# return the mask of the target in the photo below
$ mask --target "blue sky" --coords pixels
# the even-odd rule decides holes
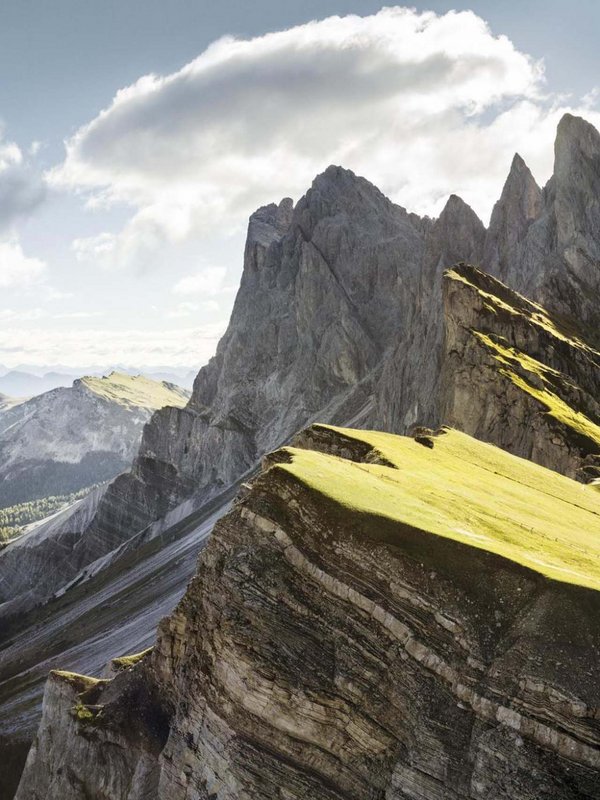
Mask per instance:
[[[366,1],[231,2],[75,0],[5,0],[0,7],[0,250],[0,363],[198,365],[210,356],[227,321],[239,279],[246,219],[256,206],[289,195],[297,199],[317,173],[333,160],[367,176],[398,202],[421,213],[438,214],[449,192],[459,192],[486,221],[515,149],[521,152],[541,183],[551,174],[553,130],[560,115],[568,109],[598,123],[596,95],[600,6],[594,2],[452,3],[415,4],[412,13]]]

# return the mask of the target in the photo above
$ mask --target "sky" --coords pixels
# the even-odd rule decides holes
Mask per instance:
[[[227,324],[241,272],[244,237],[249,215],[259,206],[289,196],[298,201],[317,173],[336,162],[374,181],[392,200],[420,214],[438,215],[450,193],[460,194],[487,223],[515,151],[522,155],[541,184],[551,176],[554,129],[564,111],[580,114],[600,127],[599,57],[600,4],[591,0],[447,3],[441,2],[385,7],[369,0],[221,0],[217,3],[201,0],[1,0],[0,17],[0,364],[171,366],[195,368],[208,360]]]

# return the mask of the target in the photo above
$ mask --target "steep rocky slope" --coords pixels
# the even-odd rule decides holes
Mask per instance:
[[[260,800],[313,798],[317,800],[485,799],[593,798],[600,792],[600,560],[600,493],[452,430],[408,438],[316,426],[267,461],[266,470],[216,528],[200,558],[198,572],[174,613],[161,624],[155,650],[123,664],[113,680],[99,680],[62,672],[53,673],[47,684],[42,721],[17,794],[18,800],[58,800],[160,798],[175,800]]]
[[[68,665],[72,669],[100,676],[108,659],[144,649],[154,642],[158,622],[176,606],[195,570],[198,554],[218,517],[226,511],[231,498],[230,491],[204,508],[174,524],[159,537],[139,536],[128,542],[108,557],[87,580],[75,580],[70,588],[44,605],[19,615],[8,630],[3,626],[3,643],[0,653],[0,798],[11,798],[16,790],[26,757],[40,719],[43,689],[49,671]]]
[[[440,294],[428,280],[457,258],[479,258],[485,230],[470,208],[455,197],[437,222],[416,217],[390,202],[370,183],[341,168],[332,167],[316,179],[308,193],[294,208],[290,200],[258,210],[250,220],[241,283],[229,326],[212,360],[198,374],[190,402],[184,409],[168,408],[156,413],[145,430],[140,450],[131,472],[113,482],[76,546],[89,559],[101,556],[191,496],[199,506],[257,464],[262,455],[277,446],[314,418],[384,426],[376,400],[386,355],[404,342],[422,343],[413,330],[420,306],[429,308],[429,300],[421,300],[422,286],[430,293]],[[456,230],[465,231],[465,243],[454,239]],[[433,361],[426,371],[433,376],[439,368]],[[73,564],[83,563],[75,551]],[[442,336],[439,323],[434,336]]]
[[[485,267],[513,288],[542,303],[549,309],[578,319],[590,334],[597,336],[600,329],[600,308],[598,301],[600,289],[600,134],[593,126],[581,118],[566,113],[559,123],[555,143],[554,174],[542,191],[521,159],[516,157],[501,198],[493,211],[485,247]]]
[[[444,317],[446,330],[441,387],[441,416],[444,421],[470,434],[494,443],[514,453],[583,481],[595,479],[600,475],[600,353],[580,338],[577,331],[539,305],[510,290],[502,283],[472,266],[460,264],[445,274],[443,282]]]
[[[104,378],[86,377],[74,381],[72,387],[56,389],[0,411],[0,507],[12,505],[48,495],[65,494],[114,477],[129,466],[138,449],[143,427],[154,411],[168,404],[181,406],[187,402],[188,393],[175,385],[156,382],[142,377],[114,373]]]

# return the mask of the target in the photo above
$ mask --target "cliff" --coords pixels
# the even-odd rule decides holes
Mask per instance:
[[[582,339],[579,331],[562,318],[512,291],[502,283],[473,266],[460,264],[445,273],[443,284],[445,335],[441,390],[441,416],[448,424],[571,477],[585,481],[598,478],[600,471],[600,353]]]
[[[417,439],[315,426],[272,456],[252,487],[215,528],[183,600],[161,625],[154,650],[120,667],[113,680],[99,682],[58,672],[49,678],[43,716],[17,796],[18,800],[59,800],[156,798],[230,800],[407,798],[558,798],[572,800],[597,796],[600,789],[600,655],[600,496],[597,491],[449,429],[418,435]]]
[[[241,283],[228,328],[212,361],[198,373],[190,401],[184,408],[168,407],[157,412],[145,427],[140,449],[131,471],[116,478],[88,516],[67,520],[61,529],[52,528],[37,556],[43,560],[49,551],[69,552],[55,571],[46,572],[39,590],[49,595],[74,578],[84,566],[106,555],[184,502],[197,509],[257,465],[263,455],[278,446],[313,419],[380,427],[386,424],[377,400],[383,367],[388,352],[412,338],[424,268],[436,274],[456,257],[477,258],[483,244],[484,228],[468,206],[454,197],[437,223],[416,217],[388,200],[374,185],[346,170],[332,166],[321,175],[294,208],[289,199],[258,210],[250,219]],[[0,616],[15,612],[18,589],[8,577],[13,602],[0,611]],[[432,383],[438,366],[432,362],[430,371]],[[0,553],[0,581],[6,570]],[[409,384],[412,395],[418,392],[418,383]],[[462,235],[451,244],[458,230]]]
[[[131,473],[116,480],[102,501],[81,546],[97,558],[190,497],[199,506],[257,464],[261,457],[311,421],[318,420],[403,432],[416,423],[436,426],[443,421],[440,392],[444,330],[440,277],[445,269],[460,260],[478,263],[509,286],[563,318],[578,321],[590,343],[596,346],[600,274],[596,268],[600,235],[600,183],[600,134],[586,121],[566,114],[557,128],[554,175],[542,190],[521,158],[516,156],[487,231],[472,210],[459,198],[452,195],[438,220],[422,219],[389,201],[369,182],[340,167],[328,167],[294,207],[290,199],[260,209],[250,218],[241,283],[228,328],[213,360],[197,375],[191,400],[185,409],[158,412],[147,428]]]

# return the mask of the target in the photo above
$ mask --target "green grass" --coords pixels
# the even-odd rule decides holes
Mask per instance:
[[[82,383],[95,394],[108,400],[129,407],[142,407],[156,410],[168,406],[184,407],[189,399],[189,393],[179,387],[170,388],[166,383],[152,380],[140,375],[134,376],[113,372],[109,376],[101,377],[95,377],[87,376],[81,379]]]
[[[104,680],[68,671],[60,670],[51,670],[50,674],[55,678],[67,683],[77,690],[80,693],[96,687],[101,684],[107,682]]]
[[[581,412],[573,408],[553,390],[554,378],[567,383],[558,372],[527,355],[499,342],[488,335],[473,330],[474,335],[486,346],[500,365],[499,372],[509,379],[516,386],[544,405],[547,413],[561,423],[600,446],[600,427]],[[535,376],[542,385],[535,386],[522,375],[523,371]]]
[[[85,723],[95,721],[97,714],[86,706],[79,700],[76,705],[71,709],[71,714],[79,721]]]
[[[453,430],[435,438],[433,450],[419,444],[411,438],[376,432],[329,428],[348,437],[368,443],[397,468],[358,463],[310,450],[285,448],[291,462],[274,464],[272,470],[284,470],[309,489],[323,495],[353,513],[384,518],[398,523],[397,544],[402,545],[403,529],[411,528],[493,553],[555,580],[600,590],[600,492],[592,486],[586,486]]]
[[[141,659],[152,651],[153,647],[150,647],[145,650],[138,653],[128,655],[112,659],[111,664],[114,669],[118,671],[127,669],[138,663]]]

